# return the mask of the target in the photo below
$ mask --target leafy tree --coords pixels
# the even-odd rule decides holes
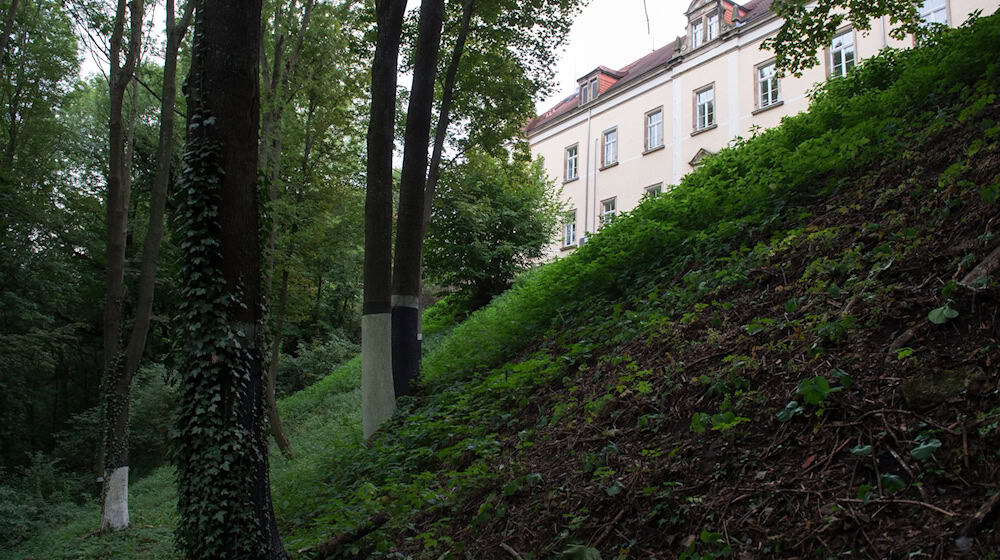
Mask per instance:
[[[5,47],[0,55],[0,186],[0,315],[0,419],[8,429],[0,433],[0,463],[6,467],[24,463],[30,451],[52,447],[52,436],[74,412],[95,405],[99,354],[89,349],[99,348],[99,318],[91,296],[100,295],[100,271],[89,250],[100,245],[100,227],[98,199],[78,190],[72,169],[77,161],[74,146],[78,136],[75,108],[82,95],[74,88],[77,74],[76,41],[69,18],[59,2],[47,0],[23,0],[19,2],[0,2],[0,13],[4,14]]]
[[[838,30],[848,21],[857,30],[866,32],[870,30],[872,19],[887,16],[894,26],[890,33],[893,38],[901,39],[910,33],[918,36],[927,31],[920,21],[918,10],[924,0],[879,0],[874,2],[870,0],[775,0],[770,8],[784,20],[777,34],[763,42],[762,48],[775,50],[777,67],[798,77],[804,70],[819,64],[815,53],[829,45]]]
[[[477,309],[508,288],[516,275],[536,263],[557,230],[562,207],[556,189],[545,173],[539,159],[532,163],[516,159],[511,161],[475,151],[468,154],[468,160],[444,175],[425,244],[426,256],[425,265],[428,278],[443,285],[455,288],[468,302],[470,310]]]

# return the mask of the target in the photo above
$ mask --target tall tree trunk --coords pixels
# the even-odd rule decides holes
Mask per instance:
[[[183,13],[179,23],[174,20],[174,0],[166,0],[166,32],[167,42],[164,57],[163,83],[161,96],[160,121],[157,156],[157,165],[151,188],[150,214],[143,249],[142,265],[137,292],[137,303],[133,326],[126,351],[126,375],[131,378],[137,370],[144,351],[151,318],[159,249],[162,241],[166,200],[169,184],[172,161],[174,132],[174,112],[177,90],[176,86],[177,60],[180,45],[189,26],[194,7],[194,0],[188,0],[182,9]]]
[[[407,395],[410,391],[409,384],[419,373],[420,354],[419,327],[419,305],[425,184],[428,161],[428,142],[434,98],[437,64],[444,13],[444,0],[423,0],[421,4],[414,70],[406,123],[404,154],[401,175],[400,194],[393,276],[392,311],[392,366],[395,395]]]
[[[392,188],[392,167],[398,58],[405,0],[376,0],[377,35],[371,85],[371,109],[367,139],[367,185],[365,205],[365,249],[363,273],[364,283],[362,326],[362,383],[363,432],[366,439],[391,415],[395,405],[391,362]]]
[[[109,90],[110,94],[109,139],[109,166],[107,208],[106,300],[103,321],[105,409],[104,422],[104,447],[103,500],[101,530],[119,530],[129,524],[127,497],[128,477],[128,447],[127,438],[130,381],[125,374],[124,359],[121,349],[121,318],[124,293],[124,265],[129,181],[122,114],[125,91],[135,69],[141,46],[143,7],[142,0],[118,0],[110,46]],[[130,29],[127,54],[123,66],[120,59],[127,7],[129,13]]]
[[[183,326],[185,354],[181,377],[176,446],[179,514],[178,540],[188,559],[279,559],[285,557],[274,517],[269,485],[265,398],[265,385],[257,177],[259,109],[259,55],[261,0],[200,0],[197,11],[192,65],[188,80],[188,141],[179,212],[184,240]]]
[[[442,98],[424,193],[424,204],[420,237],[421,246],[428,230],[436,189],[441,173],[441,161],[448,128],[450,124],[450,113],[459,67],[468,35],[472,16],[474,12],[475,0],[465,0],[460,27],[445,76],[442,89]],[[416,368],[419,372],[420,348],[422,341],[422,315],[423,309],[422,305],[418,307],[417,326],[418,330],[417,335],[418,342],[417,355],[418,364]],[[420,275],[420,293],[422,293],[423,279],[421,262]]]
[[[426,234],[432,210],[436,187],[440,177],[443,148],[447,135],[447,129],[450,124],[450,111],[453,100],[458,71],[466,42],[475,5],[475,0],[464,0],[462,21],[442,87],[442,98],[425,190],[422,226],[421,241]]]

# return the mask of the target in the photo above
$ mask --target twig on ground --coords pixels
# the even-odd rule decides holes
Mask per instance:
[[[593,544],[593,548],[597,548],[610,533],[614,526],[618,523],[625,513],[625,509],[622,509],[615,517],[605,528],[600,535]]]
[[[362,525],[351,531],[338,535],[316,548],[316,558],[329,558],[335,555],[344,545],[356,542],[376,530],[383,525],[389,520],[389,515],[383,511],[369,518],[363,525]]]
[[[500,547],[510,554],[511,556],[517,560],[523,560],[522,556],[515,550],[511,547],[505,543],[500,543]]]
[[[906,330],[893,341],[887,349],[887,353],[890,354],[903,347],[914,338],[918,330],[927,324],[928,320],[926,318]]]
[[[904,499],[889,499],[883,498],[881,499],[869,500],[868,503],[879,504],[900,504],[919,505],[938,512],[949,517],[955,517],[957,514],[943,509],[935,505],[920,501]],[[851,498],[838,498],[838,501],[850,503],[865,503],[864,500]]]
[[[996,492],[992,497],[988,499],[965,525],[962,530],[961,535],[965,537],[971,537],[978,529],[983,522],[1000,503],[1000,492]]]

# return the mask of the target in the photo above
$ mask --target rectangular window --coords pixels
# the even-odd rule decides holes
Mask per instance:
[[[617,147],[617,128],[612,128],[603,133],[602,167],[606,167],[618,162],[617,161],[618,152]]]
[[[856,65],[856,57],[854,41],[854,35],[852,29],[839,35],[834,38],[830,48],[830,77],[841,77],[846,75],[848,71]]]
[[[647,113],[645,121],[646,129],[646,139],[645,143],[646,151],[663,146],[663,111],[661,107]]]
[[[611,222],[616,213],[616,198],[613,198],[602,201],[600,220],[601,227]]]
[[[707,36],[707,40],[711,41],[718,37],[719,33],[719,18],[718,14],[713,14],[708,17]]]
[[[564,221],[564,232],[563,247],[575,246],[576,242],[576,211],[573,210],[566,213]]]
[[[645,196],[650,198],[654,198],[658,196],[662,193],[662,183],[658,183],[644,188]]]
[[[704,28],[703,23],[699,21],[700,22],[693,23],[691,27],[692,39],[692,48],[698,48],[703,44],[704,40]]]
[[[565,152],[565,181],[573,180],[578,178],[578,145],[574,145],[567,148]]]
[[[599,83],[597,78],[593,78],[590,82],[591,95],[590,93],[591,99],[596,99],[599,93]]]
[[[758,108],[762,108],[767,107],[779,101],[779,94],[778,81],[775,63],[771,62],[758,67],[757,77],[758,91]]]
[[[948,25],[947,10],[947,0],[925,0],[921,5],[919,9],[919,15],[922,21],[926,24],[939,24]]]
[[[696,93],[696,97],[695,101],[696,109],[695,130],[703,130],[715,124],[714,103],[714,87],[713,86]]]

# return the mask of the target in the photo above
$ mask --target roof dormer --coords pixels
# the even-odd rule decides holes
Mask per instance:
[[[584,105],[596,99],[616,82],[625,75],[604,66],[600,66],[578,80],[578,95],[579,105]]]
[[[740,18],[746,14],[746,10],[737,4],[727,0],[693,0],[685,14],[689,19],[686,51],[695,50],[718,39],[725,32],[736,25]]]

